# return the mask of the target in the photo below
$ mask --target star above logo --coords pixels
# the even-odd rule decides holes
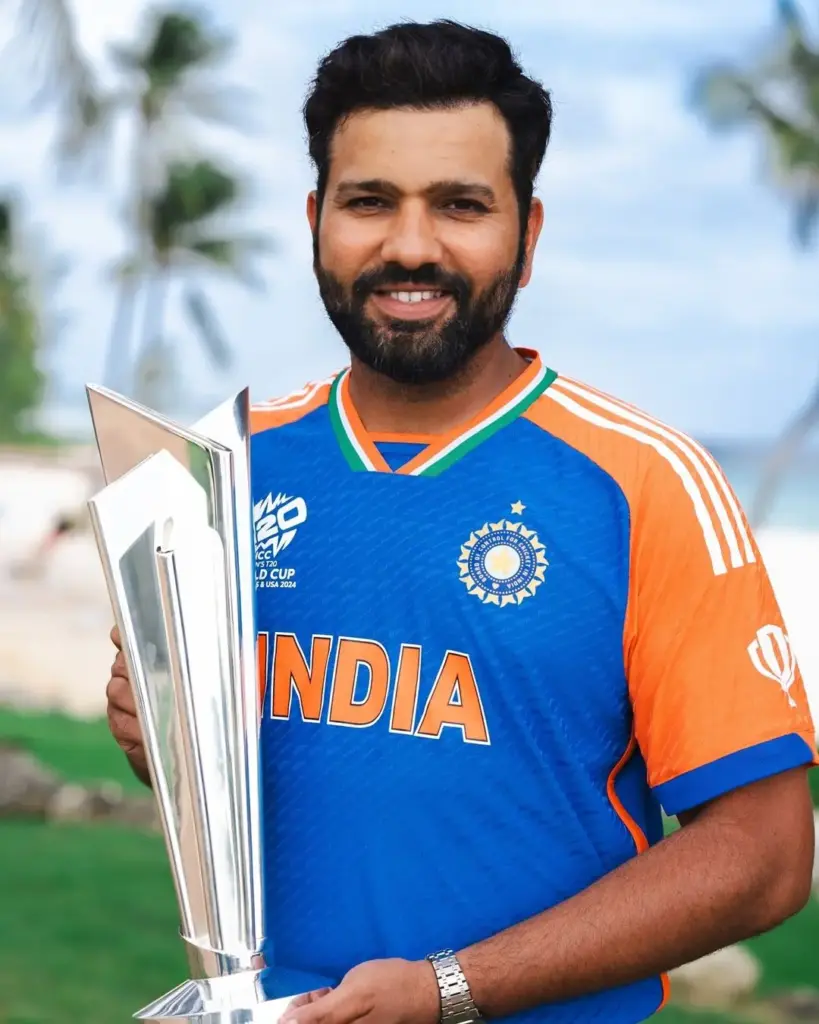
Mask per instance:
[[[517,501],[511,505],[511,510],[512,514],[517,515],[522,515],[526,508],[526,507],[521,501]]]

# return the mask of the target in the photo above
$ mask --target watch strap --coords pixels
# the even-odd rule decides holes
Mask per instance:
[[[474,1003],[468,983],[458,960],[452,950],[443,950],[426,957],[436,972],[441,1001],[441,1024],[468,1024],[481,1021],[481,1016]]]

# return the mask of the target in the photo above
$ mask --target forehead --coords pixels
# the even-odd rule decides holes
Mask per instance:
[[[507,126],[500,113],[492,104],[481,102],[448,109],[416,110],[403,108],[377,111],[359,111],[351,115],[336,132],[332,143],[329,186],[342,179],[366,180],[385,179],[408,191],[423,187],[431,181],[442,180],[482,181],[500,192],[506,186],[512,188],[509,172],[510,138]]]

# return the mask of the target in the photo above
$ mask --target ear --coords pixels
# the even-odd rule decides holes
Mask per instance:
[[[308,194],[306,207],[306,211],[309,224],[312,233],[315,237],[318,227],[318,213],[319,215],[318,204],[317,191],[313,190]]]
[[[535,252],[544,222],[545,213],[541,199],[533,198],[530,208],[527,226],[525,251],[526,255],[525,264],[520,284],[521,288],[526,287],[531,279]]]

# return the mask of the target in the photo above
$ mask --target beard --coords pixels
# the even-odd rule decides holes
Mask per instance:
[[[398,263],[389,263],[361,274],[349,289],[320,262],[318,247],[314,242],[314,269],[327,315],[354,357],[374,371],[402,385],[425,385],[441,383],[458,377],[477,353],[505,328],[513,308],[525,264],[525,250],[522,242],[514,265],[499,275],[479,294],[467,276],[447,272],[435,264],[427,264],[409,271]],[[408,284],[448,293],[454,301],[455,311],[445,321],[386,319],[379,322],[366,315],[366,301],[375,291]]]

